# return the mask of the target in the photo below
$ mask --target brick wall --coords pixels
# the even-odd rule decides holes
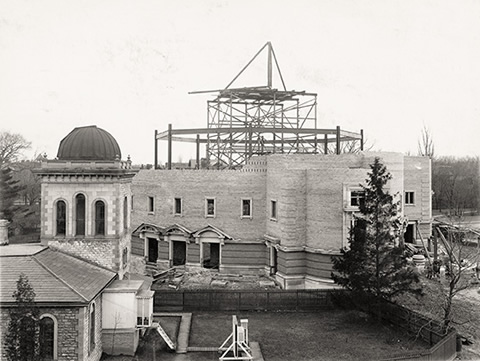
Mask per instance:
[[[145,222],[163,226],[169,226],[177,223],[184,226],[193,231],[204,227],[208,224],[218,227],[228,234],[245,239],[257,239],[263,236],[265,225],[265,172],[246,172],[230,170],[223,171],[205,170],[142,170],[135,177],[132,184],[132,190],[134,194],[133,226],[135,227]],[[241,198],[252,198],[253,218],[241,218]],[[214,197],[216,204],[216,218],[205,218],[205,197]],[[182,198],[183,211],[181,217],[173,214],[174,198]],[[148,198],[151,196],[155,197],[155,212],[151,215],[148,211]]]
[[[43,307],[40,310],[40,316],[45,315],[51,315],[55,318],[57,326],[57,351],[58,361],[75,361],[79,360],[79,308]],[[1,359],[6,361],[6,356],[4,346],[4,337],[7,330],[9,319],[9,309],[3,306],[0,310],[0,333],[2,338],[1,343],[2,348],[1,355]],[[99,359],[98,357],[95,361]]]

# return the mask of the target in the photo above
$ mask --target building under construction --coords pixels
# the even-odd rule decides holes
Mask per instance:
[[[358,133],[343,130],[338,126],[333,129],[318,128],[317,119],[317,94],[304,91],[287,90],[274,50],[268,41],[224,89],[192,92],[189,94],[210,93],[215,94],[215,99],[207,102],[207,128],[175,129],[169,123],[168,130],[161,132],[155,131],[155,151],[154,164],[158,168],[158,140],[168,141],[167,160],[167,168],[172,169],[172,152],[173,142],[187,142],[196,143],[196,168],[200,167],[200,147],[203,143],[206,147],[206,168],[221,169],[233,169],[242,167],[252,156],[279,153],[290,154],[295,153],[322,154],[363,151],[363,130]],[[267,53],[267,69],[266,84],[261,86],[234,88],[233,84],[260,55]],[[273,86],[274,74],[280,78],[281,90]]]

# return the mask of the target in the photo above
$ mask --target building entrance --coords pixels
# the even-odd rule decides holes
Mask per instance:
[[[173,250],[172,261],[173,262],[173,266],[176,266],[185,265],[186,261],[186,242],[178,241],[172,241]]]
[[[148,242],[148,262],[156,263],[158,256],[158,242],[156,239],[152,238],[147,238]]]

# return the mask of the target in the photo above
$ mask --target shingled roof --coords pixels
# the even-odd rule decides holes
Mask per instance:
[[[98,266],[66,254],[46,247],[38,247],[35,251],[25,252],[14,252],[15,245],[4,246],[0,253],[0,304],[15,303],[12,295],[16,288],[16,283],[21,273],[26,275],[36,294],[35,299],[36,303],[77,304],[87,304],[116,277],[116,273],[112,271]]]

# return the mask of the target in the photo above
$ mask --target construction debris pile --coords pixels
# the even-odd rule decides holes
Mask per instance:
[[[269,289],[280,288],[272,278],[261,275],[250,275],[222,274],[209,270],[186,271],[184,267],[173,267],[166,270],[153,274],[153,289],[172,289],[174,290],[185,289]]]

